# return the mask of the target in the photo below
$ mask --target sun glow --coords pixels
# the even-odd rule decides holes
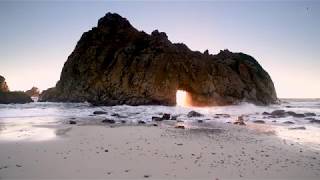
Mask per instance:
[[[185,91],[181,90],[177,90],[176,95],[176,105],[179,106],[189,106],[188,99],[188,93]]]

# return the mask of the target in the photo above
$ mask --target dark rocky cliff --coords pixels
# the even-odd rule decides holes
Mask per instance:
[[[84,33],[64,65],[60,79],[54,88],[44,91],[40,97],[41,101],[48,101],[77,102],[86,101],[96,104],[110,105],[127,104],[131,105],[152,104],[175,105],[176,90],[185,90],[189,93],[192,105],[225,105],[245,101],[257,104],[268,104],[277,102],[277,98],[273,82],[268,74],[253,57],[242,53],[235,53],[225,50],[216,55],[210,55],[207,51],[203,53],[192,51],[184,44],[176,44],[169,41],[166,34],[155,30],[150,35],[136,29],[124,18],[116,14],[108,13],[98,21],[98,26],[89,31]]]

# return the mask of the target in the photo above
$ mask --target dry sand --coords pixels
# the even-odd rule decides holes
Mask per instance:
[[[307,148],[300,144],[282,140],[273,135],[272,129],[265,128],[250,128],[228,124],[217,123],[212,125],[203,124],[203,128],[189,129],[177,129],[162,123],[158,127],[148,126],[123,126],[111,127],[107,125],[61,125],[57,130],[58,138],[46,141],[0,141],[0,179],[68,179],[72,178],[79,179],[161,179],[320,179],[320,160],[319,151]]]

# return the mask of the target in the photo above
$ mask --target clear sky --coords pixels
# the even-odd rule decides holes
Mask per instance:
[[[148,33],[156,29],[166,32],[171,42],[182,42],[186,44],[193,50],[203,51],[208,48],[210,53],[217,53],[222,49],[228,49],[235,52],[243,52],[251,55],[256,58],[263,67],[268,71],[274,82],[279,97],[320,98],[320,1],[299,1],[273,2],[269,1],[261,2],[256,1],[246,2],[221,2],[217,1],[205,2],[187,2],[183,1],[173,2],[164,1],[152,2],[129,2],[99,1],[94,3],[73,1],[65,2],[60,1],[50,2],[33,1],[13,2],[0,0],[0,75],[4,75],[11,90],[29,90],[33,85],[38,87],[42,90],[54,86],[60,75],[61,70],[65,61],[74,48],[82,33],[89,30],[97,24],[98,19],[108,12],[115,12],[127,18],[133,26]]]

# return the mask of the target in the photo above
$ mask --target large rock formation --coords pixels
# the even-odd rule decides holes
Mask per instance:
[[[0,76],[0,104],[20,103],[27,103],[32,102],[32,100],[28,95],[23,92],[18,91],[10,92],[8,87],[3,76]]]
[[[150,35],[136,29],[124,18],[116,14],[109,13],[98,21],[98,26],[89,31],[84,33],[66,62],[63,68],[60,79],[55,87],[43,92],[40,98],[44,101],[61,101],[76,102],[87,101],[96,104],[110,105],[127,104],[132,105],[151,104],[174,105],[176,101],[176,90],[187,90],[192,105],[224,105],[236,103],[242,101],[247,101],[259,104],[266,104],[275,103],[277,99],[273,83],[268,74],[253,57],[242,53],[235,53],[225,50],[216,55],[210,55],[207,51],[203,53],[192,51],[185,45],[180,43],[171,43],[165,33],[155,30]]]

